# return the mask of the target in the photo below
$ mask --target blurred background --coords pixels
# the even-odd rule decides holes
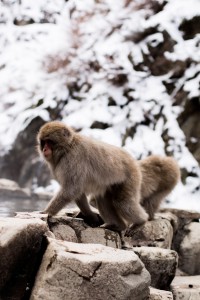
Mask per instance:
[[[121,0],[117,1],[109,0],[53,0],[1,0],[0,5],[0,177],[14,180],[22,187],[28,188],[32,191],[55,191],[57,186],[45,164],[38,155],[36,149],[36,135],[41,125],[50,120],[61,120],[84,134],[127,149],[137,160],[151,154],[170,155],[176,158],[182,171],[182,181],[168,198],[165,205],[187,209],[195,209],[200,211],[200,50],[200,0]],[[25,203],[18,202],[14,210],[35,209],[35,199]],[[0,206],[5,208],[10,205],[2,198]]]

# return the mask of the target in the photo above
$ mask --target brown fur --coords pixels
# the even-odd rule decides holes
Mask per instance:
[[[105,223],[104,227],[120,231],[125,229],[129,224],[140,225],[144,223],[149,217],[140,203],[141,177],[141,171],[138,162],[131,157],[128,153],[120,148],[82,136],[60,122],[55,121],[47,123],[41,128],[37,136],[39,152],[43,154],[55,177],[61,186],[59,193],[51,200],[45,210],[49,215],[54,215],[67,204],[72,201],[76,202],[84,216],[90,217],[93,222],[97,221],[97,216],[91,209],[86,197],[91,195],[95,197],[100,214]]]
[[[178,165],[174,159],[170,157],[162,157],[155,155],[147,157],[147,158],[140,161],[139,160],[139,164],[142,174],[141,199],[141,203],[149,215],[150,220],[154,218],[154,214],[158,209],[162,201],[173,189],[179,180],[180,178],[180,170]]]

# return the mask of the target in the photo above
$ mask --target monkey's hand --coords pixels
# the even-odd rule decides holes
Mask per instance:
[[[85,215],[81,212],[79,212],[76,216],[76,218],[82,218],[86,224],[87,224],[92,227],[98,227],[104,223],[102,219],[99,214],[92,212],[89,214]]]

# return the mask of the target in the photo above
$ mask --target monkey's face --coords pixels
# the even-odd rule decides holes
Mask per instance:
[[[54,145],[53,141],[49,140],[51,139],[48,139],[44,140],[40,140],[40,150],[46,160],[49,161],[52,159],[53,149],[53,143]]]
[[[63,149],[67,148],[65,147],[70,144],[73,138],[73,131],[62,123],[61,122],[53,121],[54,122],[49,122],[44,125],[41,127],[37,136],[38,147],[38,151],[42,154],[45,159],[50,162],[58,152],[58,149],[60,154],[62,150]]]

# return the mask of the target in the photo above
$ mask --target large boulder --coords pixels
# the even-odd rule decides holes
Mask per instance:
[[[187,233],[183,239],[180,245],[179,252],[179,268],[190,275],[200,275],[200,234],[199,236],[200,228],[200,223],[198,222],[191,222],[191,223],[185,226],[184,228]]]
[[[143,300],[148,299],[149,292],[150,276],[142,263],[136,254],[132,251],[121,250],[96,244],[80,244],[49,239],[49,244],[45,253],[32,291],[31,300],[47,299],[50,300],[71,300],[78,299],[109,300],[113,299],[118,300]]]
[[[31,280],[34,276],[42,254],[42,245],[44,234],[48,230],[45,222],[39,219],[28,219],[6,218],[0,218],[0,295],[0,299],[16,299],[16,300],[24,298],[29,292],[30,287],[32,283]]]
[[[134,251],[139,257],[140,258],[151,275],[151,286],[156,288],[159,289],[168,289],[170,284],[173,279],[175,275],[178,262],[178,256],[176,252],[172,250],[168,249],[164,249],[156,247],[134,247],[133,249]]]
[[[173,281],[171,285],[171,289],[174,296],[174,299],[179,300],[199,300],[200,298],[200,276],[176,276]]]
[[[48,184],[51,177],[48,169],[46,165],[41,160],[38,155],[35,147],[36,145],[36,136],[39,129],[44,123],[44,120],[38,116],[31,119],[26,128],[18,134],[11,148],[4,156],[0,156],[0,172],[2,177],[17,181],[20,186],[25,186],[31,188],[35,180],[38,185],[44,186]]]
[[[136,230],[131,231],[127,230],[124,238],[126,243],[130,245],[135,247],[140,246],[148,246],[166,248],[171,248],[172,241],[173,237],[173,228],[170,221],[166,219],[162,219],[160,216],[159,218],[151,221],[146,222],[145,224]]]

